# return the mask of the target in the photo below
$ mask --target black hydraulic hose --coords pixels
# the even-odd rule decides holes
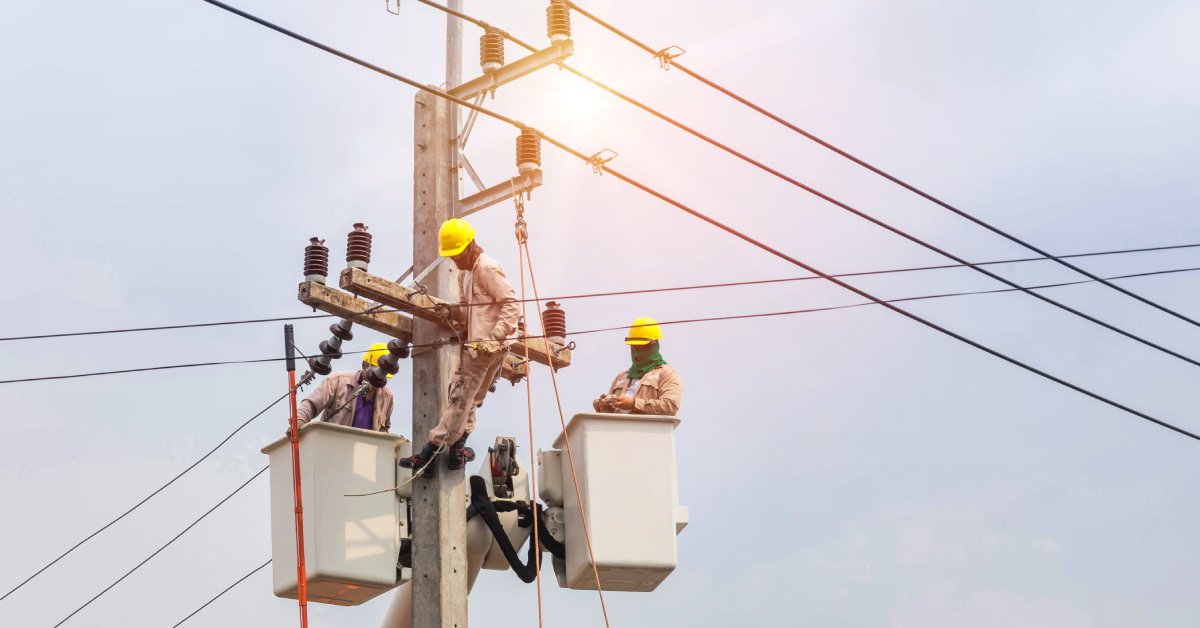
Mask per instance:
[[[530,540],[527,562],[522,563],[499,519],[496,505],[492,503],[488,496],[486,483],[485,479],[479,476],[471,476],[470,480],[472,496],[471,501],[475,511],[483,520],[490,530],[513,571],[525,583],[532,583],[537,577],[536,570],[538,566],[537,545]]]

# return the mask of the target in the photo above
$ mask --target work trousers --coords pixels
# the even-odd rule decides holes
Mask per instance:
[[[430,431],[429,441],[438,446],[454,444],[463,434],[469,434],[474,431],[476,422],[476,408],[482,403],[503,363],[506,350],[493,353],[480,352],[473,348],[464,347],[460,355],[460,362],[449,389],[447,403],[437,426]]]

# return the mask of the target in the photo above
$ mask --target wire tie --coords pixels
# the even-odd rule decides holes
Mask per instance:
[[[669,70],[672,63],[673,59],[679,57],[687,51],[676,45],[671,45],[656,52],[654,56],[659,62],[661,69],[665,71]]]
[[[607,148],[604,148],[586,159],[588,163],[592,168],[594,173],[602,175],[605,164],[618,156],[617,152]]]

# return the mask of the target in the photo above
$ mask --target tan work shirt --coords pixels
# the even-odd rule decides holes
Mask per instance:
[[[634,408],[631,414],[676,415],[680,406],[683,392],[683,382],[678,372],[669,365],[661,365],[645,374],[640,380],[634,396]],[[627,369],[615,378],[608,393],[617,397],[623,397],[630,385]],[[602,408],[595,399],[593,404],[596,411],[601,412],[611,411]]]
[[[476,260],[472,270],[458,273],[460,304],[467,305],[463,314],[466,324],[467,340],[471,342],[491,338],[499,340],[511,337],[515,334],[520,308],[515,292],[498,263],[489,256],[481,252]]]
[[[324,414],[323,421],[345,426],[353,426],[355,407],[354,392],[358,386],[357,378],[359,371],[332,373],[314,389],[310,395],[301,401],[297,408],[298,424],[303,425],[312,420],[319,414]],[[389,432],[393,401],[392,393],[386,387],[375,390],[373,419],[373,431]]]

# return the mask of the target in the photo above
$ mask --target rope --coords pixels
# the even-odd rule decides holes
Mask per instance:
[[[521,252],[527,241],[528,235],[524,215],[524,204],[522,198],[516,193],[515,188],[510,180],[516,214],[515,233],[517,241],[520,272],[521,300],[521,316],[528,330],[529,321],[526,316],[525,271],[525,260]],[[535,504],[537,499],[536,484],[536,468],[533,425],[530,357],[528,343],[524,343],[524,354],[526,369],[525,379],[526,384],[530,463],[529,470],[530,500]],[[537,508],[532,508],[533,514],[533,546],[539,549],[534,551],[538,613],[538,622],[539,628],[543,627],[543,614],[540,572],[540,541]]]
[[[582,524],[584,532],[595,582],[605,622],[606,628],[611,628],[595,558],[586,514],[584,510],[580,487],[576,471],[572,448],[567,431],[560,393],[557,385],[556,370],[552,365],[550,371],[564,441],[566,448],[575,492],[580,511]],[[522,245],[525,257],[529,262],[529,272],[534,296],[535,306],[538,311],[540,320],[541,308],[533,265],[528,246],[528,242],[524,241]]]

